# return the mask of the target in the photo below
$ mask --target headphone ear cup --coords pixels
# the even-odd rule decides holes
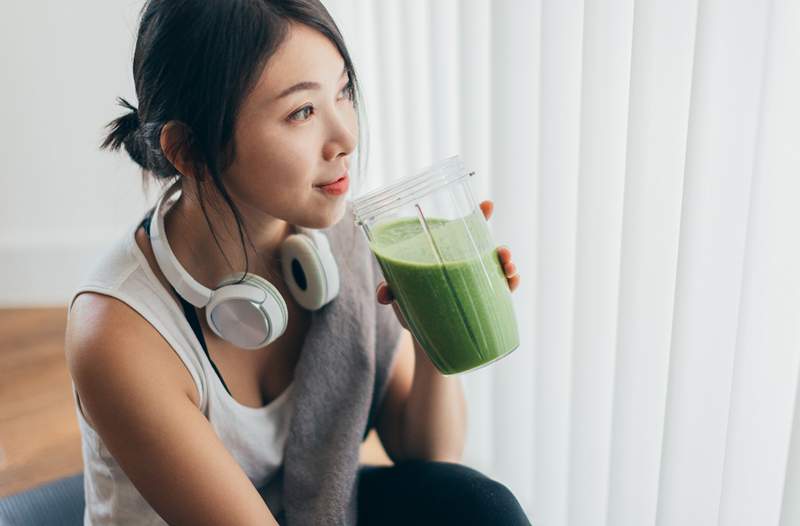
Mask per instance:
[[[329,249],[327,239],[319,240],[323,235],[312,231],[311,236],[305,232],[288,236],[284,241],[281,248],[281,259],[283,275],[289,289],[293,296],[300,305],[309,310],[318,310],[331,301],[339,294],[339,277],[338,268]]]
[[[281,336],[285,331],[288,324],[288,309],[284,299],[276,287],[263,278],[254,274],[238,272],[225,277],[213,292],[211,300],[206,307],[206,318],[209,326],[215,334],[241,348],[248,349],[257,349],[267,345]],[[244,276],[242,283],[237,282]]]

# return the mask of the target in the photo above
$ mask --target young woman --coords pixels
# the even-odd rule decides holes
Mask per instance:
[[[459,378],[441,376],[408,331],[342,193],[327,185],[347,174],[358,139],[358,86],[355,71],[340,33],[326,9],[316,0],[149,0],[142,10],[133,64],[138,109],[122,100],[129,112],[111,123],[103,148],[125,148],[144,174],[166,187],[157,205],[102,257],[70,300],[66,350],[82,436],[87,524],[261,525],[266,524],[530,524],[508,488],[459,463],[464,442],[466,409]],[[392,467],[359,466],[358,447],[373,426],[394,463]],[[513,291],[520,282],[507,248],[497,250]],[[491,201],[480,204],[488,220]]]

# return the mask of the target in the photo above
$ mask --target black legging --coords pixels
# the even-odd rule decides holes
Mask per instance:
[[[531,526],[529,521],[517,500],[509,489],[500,483],[469,467],[455,463],[417,460],[407,460],[392,466],[362,466],[359,471],[358,490],[358,526],[427,525],[445,526],[450,525],[468,526],[473,525]]]

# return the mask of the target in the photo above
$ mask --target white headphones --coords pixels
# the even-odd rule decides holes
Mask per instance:
[[[156,204],[151,223],[151,243],[159,267],[179,295],[197,308],[206,307],[207,324],[217,336],[241,348],[256,349],[263,347],[280,337],[286,329],[288,321],[288,310],[284,299],[275,286],[260,276],[250,273],[239,272],[226,276],[214,290],[210,290],[192,278],[179,262],[172,251],[165,234],[164,216],[178,198],[170,199],[180,188],[179,181],[165,191]],[[309,310],[317,310],[331,301],[338,295],[340,283],[338,269],[326,236],[320,232],[303,227],[294,226],[299,233],[288,236],[281,245],[282,273],[292,295],[300,305]],[[235,284],[244,275],[244,282]]]

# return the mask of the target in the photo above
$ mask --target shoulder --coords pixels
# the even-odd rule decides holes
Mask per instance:
[[[102,396],[102,384],[110,378],[121,383],[134,378],[161,379],[164,386],[174,386],[176,396],[185,395],[199,406],[199,397],[191,376],[167,342],[156,329],[135,310],[118,298],[98,292],[81,292],[73,301],[65,334],[65,355],[69,371],[79,393],[89,396]]]
[[[219,524],[223,522],[242,524],[267,523],[272,515],[244,471],[222,442],[211,424],[186,395],[176,378],[179,365],[157,332],[121,301],[101,294],[83,293],[75,300],[67,334],[67,359],[84,414],[110,453],[139,492],[155,511],[169,523],[194,524]]]

